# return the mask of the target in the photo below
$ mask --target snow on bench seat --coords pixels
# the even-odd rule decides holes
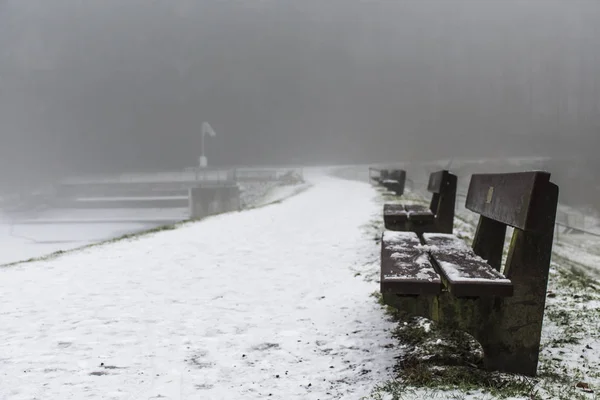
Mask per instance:
[[[406,213],[404,206],[401,204],[385,204],[384,207],[384,215],[405,215]]]
[[[422,212],[427,211],[431,212],[428,206],[420,204],[410,204],[404,206],[405,210],[409,212]]]
[[[408,219],[413,222],[421,223],[425,223],[432,222],[435,220],[435,215],[429,210],[424,210],[422,211],[409,211],[408,214]]]
[[[381,293],[393,293],[401,295],[435,295],[441,292],[442,284],[440,276],[435,270],[417,235],[412,232],[401,232],[385,231],[382,238],[381,271]]]
[[[405,209],[408,214],[408,219],[413,222],[422,223],[432,222],[435,220],[435,216],[433,212],[427,206],[418,204],[413,204],[411,205],[405,205]]]
[[[429,251],[438,266],[451,293],[458,297],[482,297],[486,296],[509,297],[513,295],[513,287],[512,282],[499,272],[494,269],[484,260],[475,254],[471,248],[462,240],[453,235],[448,234],[426,233],[423,235],[426,246],[423,247]]]
[[[403,223],[409,220],[418,223],[423,223],[434,222],[435,216],[427,206],[416,204],[407,205],[397,204],[384,204],[384,219],[387,223],[392,225],[395,224]]]

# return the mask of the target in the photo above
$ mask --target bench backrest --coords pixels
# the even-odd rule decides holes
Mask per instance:
[[[406,178],[406,172],[405,170],[393,169],[387,169],[386,172],[387,179],[396,180],[401,183],[405,182]]]
[[[388,171],[387,169],[375,167],[369,167],[369,179],[374,181],[379,182],[387,177]]]
[[[392,184],[386,185],[387,189],[393,191],[396,195],[400,196],[404,194],[405,185],[406,181],[406,171],[397,169],[386,170],[386,179],[388,180],[398,182]]]
[[[488,321],[501,321],[493,334],[480,329],[479,339],[499,335],[503,344],[499,346],[497,341],[491,351],[497,354],[505,354],[507,347],[520,354],[511,360],[503,359],[496,365],[500,366],[512,364],[511,368],[530,375],[535,374],[537,368],[542,327],[553,244],[554,226],[558,201],[558,187],[550,181],[549,172],[536,171],[517,173],[473,175],[470,184],[466,204],[467,208],[480,214],[479,223],[473,242],[473,251],[495,269],[502,272],[511,282],[514,288],[513,296],[500,300],[496,300],[483,312],[489,314]],[[514,228],[504,269],[501,268],[507,225]]]
[[[441,233],[452,233],[454,220],[457,185],[457,176],[446,170],[442,170],[430,174],[427,190],[433,194],[430,205],[430,210],[436,217],[436,225]]]
[[[406,181],[406,171],[399,169],[381,168],[377,168],[369,167],[369,179],[385,186],[390,190],[392,190],[398,195],[403,195]],[[397,184],[391,185],[385,185],[383,181],[390,180],[397,181]],[[374,171],[378,176],[373,174]]]
[[[495,174],[477,174],[472,176],[466,201],[466,208],[483,216],[506,225],[525,231],[542,233],[550,227],[552,229],[554,224],[555,212],[544,210],[542,206],[547,202],[548,190],[553,191],[552,186],[557,186],[550,182],[550,174],[546,172],[536,171],[530,172]]]
[[[456,180],[456,176],[452,174],[447,170],[442,170],[440,171],[434,172],[430,174],[427,189],[430,193],[439,194],[446,187],[451,184],[452,176]]]
[[[481,215],[473,243],[473,250],[494,268],[500,271],[507,226],[515,228],[510,246],[504,273],[510,279],[521,276],[536,277],[540,279],[540,285],[546,286],[551,256],[555,221],[558,201],[558,187],[550,181],[550,173],[541,171],[495,174],[477,174],[472,176],[466,201],[466,208]]]

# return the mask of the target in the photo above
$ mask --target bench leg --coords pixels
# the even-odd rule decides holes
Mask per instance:
[[[464,331],[470,334],[481,344],[484,354],[484,365],[487,370],[514,373],[535,376],[537,368],[541,330],[541,321],[539,309],[532,301],[522,298],[495,299],[491,298],[457,298],[447,293],[443,293],[435,299],[432,313],[433,319],[445,328]]]
[[[525,307],[519,307],[515,304],[507,305],[508,315],[497,315],[496,323],[488,324],[489,329],[480,332],[476,337],[484,350],[484,365],[487,370],[515,373],[531,376],[535,376],[537,371],[539,352],[541,325],[529,321],[525,322],[525,318],[519,313],[530,314]]]
[[[462,330],[470,333],[477,327],[481,325],[480,308],[481,299],[459,298],[452,296],[449,292],[445,292],[435,297],[433,302],[432,319],[445,328],[456,330]]]
[[[482,344],[489,355],[486,360],[490,368],[505,370],[534,376],[537,369],[549,271],[553,234],[551,229],[546,235],[531,235],[524,232],[515,230],[508,256],[505,272],[514,284],[514,293],[512,297],[496,301],[491,309],[487,332],[481,335]]]

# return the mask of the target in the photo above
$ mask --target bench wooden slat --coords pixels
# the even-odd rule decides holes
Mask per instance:
[[[421,223],[430,222],[434,221],[435,216],[431,210],[427,206],[419,204],[410,204],[408,205],[404,205],[405,211],[406,209],[408,219],[415,222]]]
[[[423,210],[421,211],[409,211],[408,214],[408,219],[411,221],[419,223],[426,223],[433,222],[435,219],[435,215],[429,210]]]
[[[447,283],[450,293],[457,297],[485,297],[489,296],[504,297],[509,297],[513,295],[513,283],[502,275],[474,253],[472,249],[462,240],[453,235],[447,234],[433,234],[425,233],[423,237],[428,250],[439,267],[441,273]]]
[[[401,204],[384,204],[384,215],[393,215],[406,214],[406,212],[405,207]]]
[[[407,205],[403,205],[406,210],[407,211],[417,211],[415,212],[424,211],[430,211],[428,207],[424,205],[420,204],[411,204]]]
[[[449,185],[449,176],[451,175],[448,170],[443,170],[430,174],[428,183],[427,190],[432,193],[440,193],[445,185]]]
[[[412,232],[401,232],[385,231],[382,238],[381,265],[381,293],[390,292],[402,295],[436,295],[441,293],[442,285],[441,278],[432,265],[427,253],[423,248],[417,235]]]
[[[536,199],[536,188],[545,187],[549,185],[550,174],[546,172],[536,171],[527,172],[500,174],[474,174],[471,179],[466,202],[466,208],[483,216],[519,229],[527,231],[538,231],[543,232],[547,227],[547,221],[535,219],[536,202],[531,200]]]

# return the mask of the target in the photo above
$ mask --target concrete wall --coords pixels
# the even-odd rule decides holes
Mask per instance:
[[[199,219],[207,216],[240,210],[240,190],[236,183],[206,185],[189,189],[189,206],[191,219]]]

